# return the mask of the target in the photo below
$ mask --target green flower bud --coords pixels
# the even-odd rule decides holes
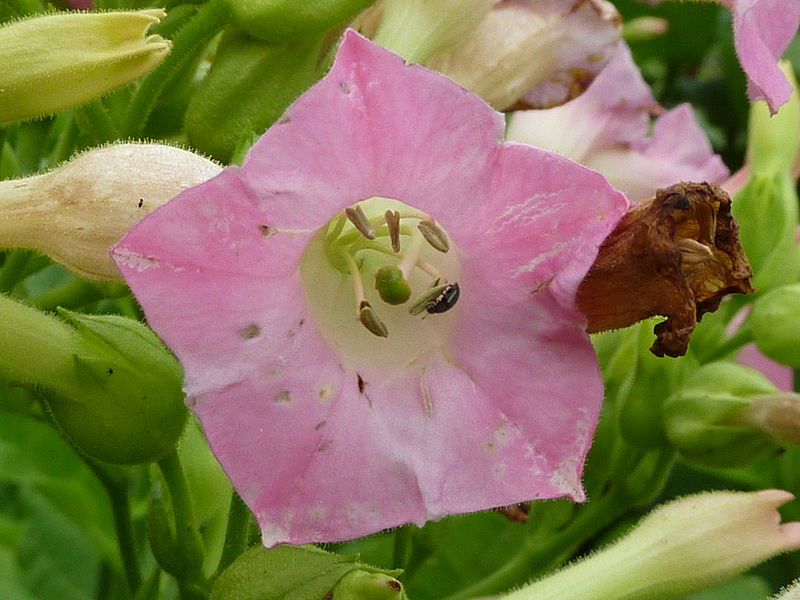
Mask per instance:
[[[800,283],[781,287],[771,291],[756,300],[753,304],[748,319],[749,326],[757,346],[764,355],[776,361],[794,368],[800,368]]]
[[[253,38],[235,29],[228,29],[221,40],[212,68],[197,90],[188,107],[185,123],[190,142],[196,148],[227,164],[243,139],[250,139],[254,132],[259,135],[281,116],[287,107],[321,75],[320,54],[324,40],[316,37],[285,46],[274,46]]]
[[[396,579],[384,573],[354,570],[343,577],[334,588],[332,598],[336,600],[402,600],[406,597],[401,583]]]
[[[0,28],[0,88],[2,95],[0,106],[0,125],[52,113],[84,103],[131,82],[156,67],[169,52],[170,42],[156,35],[145,36],[147,29],[166,14],[161,8],[134,12],[81,13],[51,14],[13,22]]]
[[[670,441],[683,457],[693,462],[719,467],[746,465],[777,449],[778,445],[769,435],[759,428],[747,423],[744,413],[756,398],[777,393],[775,386],[762,374],[745,366],[729,362],[718,362],[705,365],[698,370],[679,391],[668,398],[664,405],[664,419],[666,431]]]
[[[11,381],[32,387],[39,391],[54,421],[75,446],[93,459],[116,464],[134,464],[158,460],[172,451],[183,428],[187,412],[183,403],[180,367],[176,360],[147,327],[137,321],[113,315],[91,316],[62,312],[67,322],[0,296],[0,374]]]
[[[750,177],[745,185],[733,198],[732,212],[740,227],[740,239],[755,274],[752,282],[755,288],[763,292],[778,286],[796,282],[800,277],[800,248],[795,240],[798,218],[798,196],[790,170],[800,147],[800,102],[794,77],[786,63],[781,65],[786,75],[796,88],[789,100],[776,115],[770,116],[768,106],[762,102],[752,103],[750,112],[748,159],[750,163]]]
[[[235,23],[243,30],[253,37],[272,43],[287,43],[324,32],[343,23],[374,2],[376,0],[318,0],[299,2],[295,0],[226,0],[225,5],[232,15]]]
[[[375,287],[379,294],[382,300],[389,304],[394,305],[405,303],[411,297],[411,288],[400,269],[394,265],[390,265],[381,268],[376,272],[375,279]]]
[[[110,145],[85,152],[47,173],[20,179],[0,181],[0,248],[22,247],[39,251],[84,277],[103,280],[122,279],[109,255],[109,250],[137,221],[187,188],[203,182],[217,174],[222,168],[212,161],[191,152],[167,145],[126,143]]]

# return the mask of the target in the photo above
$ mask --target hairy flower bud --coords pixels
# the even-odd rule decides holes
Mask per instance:
[[[147,29],[166,14],[161,8],[134,12],[81,13],[52,14],[14,22],[0,28],[0,88],[2,95],[0,106],[0,125],[48,114],[84,103],[130,82],[156,67],[170,51],[170,42],[157,35],[145,36]]]
[[[752,403],[758,398],[776,394],[777,390],[771,382],[759,372],[739,364],[728,362],[718,362],[705,365],[696,371],[686,384],[665,402],[663,409],[665,427],[669,440],[685,459],[702,464],[716,466],[735,466],[747,464],[777,449],[777,444],[769,434],[752,423],[752,418],[746,417]]]
[[[765,490],[757,492],[710,492],[682,498],[658,508],[643,519],[629,534],[613,544],[554,574],[505,596],[503,600],[560,600],[564,598],[580,598],[584,600],[642,600],[652,598],[669,599],[680,598],[720,582],[776,554],[800,547],[800,522],[780,524],[779,506],[793,499],[790,493],[780,490]]]
[[[70,441],[83,452],[94,459],[115,464],[136,464],[160,459],[172,450],[183,428],[187,412],[183,403],[182,374],[178,363],[149,329],[140,322],[114,315],[92,316],[62,311],[67,322],[0,296],[0,374],[9,381],[31,387],[39,392],[55,422]]]
[[[36,250],[63,264],[80,275],[94,279],[119,279],[120,275],[108,255],[109,250],[137,221],[185,189],[209,179],[221,170],[217,164],[203,157],[175,147],[153,144],[117,144],[89,150],[50,172],[26,178],[0,182],[0,248],[22,247]]]

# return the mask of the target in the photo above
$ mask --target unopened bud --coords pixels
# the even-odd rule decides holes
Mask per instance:
[[[115,315],[92,316],[62,311],[63,320],[0,296],[0,373],[8,381],[35,388],[46,403],[49,413],[68,439],[85,454],[97,460],[117,464],[136,464],[160,459],[172,451],[183,428],[187,413],[183,401],[181,369],[177,361],[166,349],[153,332],[140,322]]]
[[[385,573],[362,570],[353,570],[344,576],[333,589],[332,599],[341,600],[401,600],[406,597],[401,583],[393,577]]]
[[[778,507],[794,498],[789,492],[774,489],[755,492],[709,492],[679,499],[658,508],[648,515],[625,537],[552,575],[504,596],[504,600],[561,600],[565,598],[579,598],[583,600],[643,600],[653,598],[667,599],[680,598],[718,583],[751,567],[776,554],[800,548],[800,522],[781,524]]]
[[[800,283],[777,288],[758,298],[753,304],[748,319],[748,323],[758,349],[765,355],[773,360],[794,368],[800,368],[800,299]]]
[[[778,443],[800,445],[800,395],[788,392],[782,392],[754,399],[752,403],[738,412],[737,417],[743,423],[755,427],[769,435]]]
[[[739,364],[728,362],[716,362],[702,366],[679,390],[665,401],[663,408],[664,427],[670,442],[687,460],[701,464],[715,466],[733,466],[746,465],[777,449],[776,441],[761,428],[755,426],[744,417],[755,399],[776,394],[777,390],[771,382],[759,372]]]
[[[169,52],[170,42],[156,35],[146,36],[147,29],[166,14],[161,8],[134,12],[67,13],[46,15],[13,22],[0,28],[0,98],[0,125],[52,113],[84,103],[131,82],[156,67]]]
[[[212,161],[188,151],[166,145],[129,143],[110,145],[85,152],[50,172],[32,177],[0,182],[0,248],[22,247],[39,251],[84,277],[95,279],[122,279],[109,255],[109,249],[140,219],[187,188],[203,182],[217,174],[222,168]]]

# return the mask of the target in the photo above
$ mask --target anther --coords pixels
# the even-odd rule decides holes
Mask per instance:
[[[367,300],[363,300],[360,304],[359,311],[359,320],[365,327],[370,332],[379,337],[388,337],[388,330],[386,326],[376,313]]]
[[[678,240],[677,245],[684,263],[689,264],[698,264],[713,259],[714,255],[710,247],[702,243],[690,238]]]
[[[432,220],[423,220],[418,223],[418,228],[427,242],[434,248],[439,251],[445,253],[449,252],[449,243],[446,235],[442,229]]]
[[[398,211],[386,210],[384,216],[391,242],[392,250],[396,253],[400,253],[400,212]]]
[[[371,240],[375,238],[375,232],[369,220],[359,205],[355,205],[355,207],[348,207],[344,210],[347,217],[360,233],[361,232],[366,238]]]

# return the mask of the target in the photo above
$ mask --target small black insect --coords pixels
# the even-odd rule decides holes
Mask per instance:
[[[453,308],[459,299],[460,293],[460,289],[458,283],[453,283],[447,285],[440,293],[427,304],[425,308],[428,313],[433,314],[443,313]]]

